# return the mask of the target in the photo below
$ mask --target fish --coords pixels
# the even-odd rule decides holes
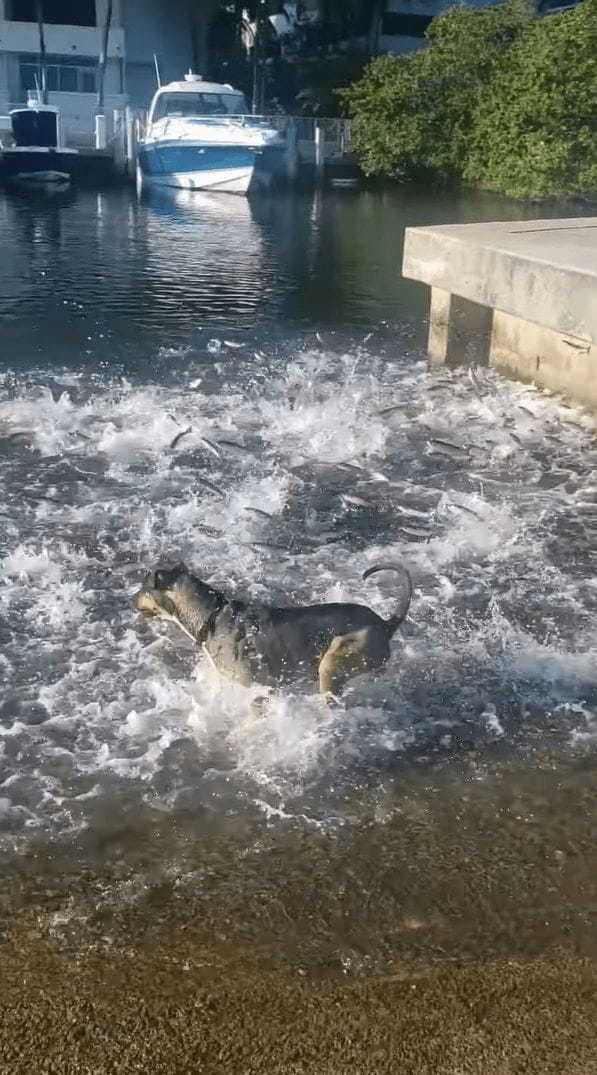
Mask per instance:
[[[242,343],[228,340],[224,340],[224,345],[230,348],[235,349],[239,349],[244,346]]]
[[[221,537],[224,531],[204,524],[199,523],[194,525],[194,529],[203,534],[210,537]]]
[[[426,519],[430,519],[433,514],[433,511],[429,512],[420,511],[416,509],[401,505],[394,505],[394,510],[400,514],[415,518]]]
[[[255,450],[233,441],[224,439],[220,439],[217,443],[218,445],[236,449],[243,452],[250,454],[254,454]]]
[[[270,520],[274,517],[271,514],[264,510],[250,506],[246,506],[242,509],[246,512],[254,514],[265,518]]]
[[[340,498],[345,505],[358,507],[362,508],[371,509],[372,505],[363,499],[358,497],[346,494],[342,494]]]
[[[482,519],[482,516],[469,507],[465,505],[456,502],[449,505],[450,508],[462,511],[478,519]]]
[[[351,470],[356,472],[361,473],[365,472],[363,467],[359,465],[354,464],[347,462],[341,462],[336,465],[340,468]]]
[[[448,448],[456,450],[470,455],[470,451],[468,448],[447,440],[439,438],[431,438],[429,443]]]
[[[430,540],[431,534],[426,530],[400,525],[398,529],[402,533],[420,539]]]
[[[407,406],[406,402],[389,406],[375,412],[374,413],[378,416],[384,417],[398,410],[402,409]]]
[[[437,456],[441,456],[452,461],[463,461],[466,457],[470,458],[469,452],[465,455],[459,449],[452,449],[443,445],[434,445],[428,440],[427,445],[429,450],[429,454]]]
[[[221,458],[221,453],[218,448],[213,442],[208,439],[204,437],[200,437],[201,443],[213,454],[218,458]]]
[[[277,543],[261,541],[253,541],[251,542],[246,542],[240,543],[245,547],[267,548],[287,552],[291,552],[291,546],[278,544]]]
[[[62,501],[60,499],[45,494],[37,493],[29,493],[23,490],[22,495],[26,500],[35,502],[42,501],[46,501],[57,505],[64,506]]]
[[[196,480],[211,490],[219,495],[224,498],[226,493],[218,486],[211,482],[207,479],[197,474]]]
[[[188,427],[188,428],[178,433],[173,439],[169,445],[169,450],[174,450],[182,439],[188,435],[192,432],[192,427]]]
[[[367,484],[375,482],[382,482],[387,484],[391,484],[390,479],[381,473],[374,471],[369,471],[369,477],[365,479],[360,479],[359,484]]]

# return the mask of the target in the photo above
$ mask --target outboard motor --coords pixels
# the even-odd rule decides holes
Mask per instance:
[[[56,148],[58,131],[58,116],[57,109],[47,106],[38,106],[11,110],[12,133],[17,147],[35,147]]]

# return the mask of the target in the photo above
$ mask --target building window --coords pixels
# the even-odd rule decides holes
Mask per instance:
[[[43,19],[45,23],[52,24],[79,26],[96,26],[96,9],[95,0],[41,0]],[[36,0],[7,0],[6,6],[6,18],[11,21],[37,22],[37,9]]]
[[[97,59],[89,57],[78,57],[47,55],[46,60],[46,73],[47,87],[49,91],[95,93],[97,89],[96,77],[97,65]],[[21,54],[20,59],[20,84],[24,99],[29,91],[34,91],[39,80],[39,66],[35,57],[30,54]]]
[[[393,36],[399,35],[412,37],[423,38],[426,30],[433,18],[433,16],[410,14],[388,13],[383,15],[382,28],[382,35]]]

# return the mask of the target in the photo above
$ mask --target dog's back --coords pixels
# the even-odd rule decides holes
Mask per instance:
[[[335,638],[363,634],[369,651],[376,651],[375,665],[383,663],[389,655],[389,635],[385,621],[367,606],[347,603],[335,603],[296,607],[274,607],[236,604],[223,610],[214,625],[214,629],[205,642],[206,648],[217,666],[228,675],[242,682],[256,682],[264,684],[286,683],[300,679],[317,680],[319,662]]]

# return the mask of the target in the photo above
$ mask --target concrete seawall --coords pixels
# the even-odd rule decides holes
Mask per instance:
[[[516,377],[562,393],[597,409],[597,218],[507,222],[406,228],[403,275],[431,286],[429,357],[433,363],[455,365],[469,361],[483,362]]]

